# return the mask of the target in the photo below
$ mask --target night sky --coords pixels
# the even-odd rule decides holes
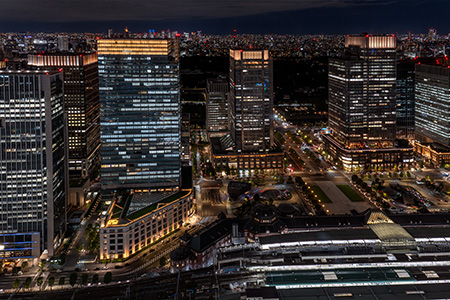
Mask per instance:
[[[143,32],[153,29],[157,31],[168,28],[182,32],[200,30],[205,33],[220,34],[232,33],[233,29],[237,29],[238,33],[253,33],[262,34],[267,33],[290,34],[342,34],[368,32],[373,33],[405,33],[409,31],[416,33],[426,33],[429,27],[435,27],[440,35],[450,33],[450,19],[448,15],[450,8],[450,0],[415,1],[361,0],[356,1],[344,0],[339,1],[335,0],[2,0],[0,12],[0,32],[18,31],[77,32],[106,32],[109,27],[121,32],[126,25],[133,32]]]

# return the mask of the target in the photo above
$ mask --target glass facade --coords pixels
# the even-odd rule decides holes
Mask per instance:
[[[38,245],[39,255],[45,248],[52,257],[55,248],[59,245],[66,227],[66,209],[67,173],[65,144],[66,138],[66,132],[63,102],[63,78],[61,72],[49,75],[49,73],[24,71],[22,72],[0,71],[0,234],[40,232],[40,236]]]
[[[98,45],[101,141],[101,168],[102,188],[107,191],[122,188],[145,189],[172,188],[178,187],[180,175],[180,113],[179,68],[178,62],[172,57],[170,40],[130,39],[99,39]]]
[[[208,133],[212,136],[223,135],[227,133],[229,125],[228,122],[228,82],[224,79],[219,79],[213,80],[211,79],[207,81],[207,93],[206,110],[207,116],[206,125]]]
[[[415,62],[411,60],[402,60],[397,63],[397,81],[396,85],[397,93],[397,106],[396,110],[397,122],[397,137],[402,138],[413,138],[414,134],[414,119],[415,111],[414,107],[415,103],[415,87],[414,89],[415,81]]]
[[[418,64],[416,67],[415,105],[416,112],[415,117],[415,128],[416,138],[421,142],[435,142],[445,146],[450,146],[450,70],[447,66]]]
[[[375,148],[386,148],[393,147],[396,136],[396,42],[395,36],[353,36],[346,38],[346,53],[343,58],[330,59],[329,66],[329,126],[334,138],[347,148],[352,149]]]
[[[85,178],[93,174],[99,164],[100,140],[99,107],[98,80],[98,73],[97,54],[40,54],[38,55],[28,55],[28,65],[36,68],[56,71],[59,69],[63,70],[64,76],[64,101],[68,124],[69,173],[71,177],[78,178]]]
[[[228,106],[229,114],[230,134],[236,146],[237,152],[268,152],[273,144],[273,88],[272,84],[273,80],[273,62],[269,55],[269,50],[230,50],[230,94]]]

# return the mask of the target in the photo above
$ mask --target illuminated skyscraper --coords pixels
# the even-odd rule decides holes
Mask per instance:
[[[68,122],[69,173],[72,178],[87,178],[93,175],[96,170],[99,166],[100,138],[99,109],[98,72],[97,54],[35,54],[33,55],[28,55],[28,65],[36,68],[48,70],[62,70],[64,74],[64,99]]]
[[[213,161],[216,167],[237,170],[239,175],[248,176],[256,170],[267,171],[280,171],[283,167],[284,153],[273,144],[273,62],[268,50],[230,50],[230,68],[228,106],[228,128],[230,133],[219,138],[210,136]]]
[[[48,250],[48,255],[53,257],[55,248],[61,243],[66,228],[67,178],[67,165],[65,145],[66,135],[65,119],[63,105],[63,76],[61,72],[49,74],[44,71],[0,71],[0,244],[6,248],[0,252],[0,257],[13,258],[38,258],[44,250]]]
[[[358,36],[346,36],[345,41],[345,52],[343,58],[331,58],[329,64],[329,128],[332,136],[326,136],[326,141],[330,154],[342,164],[345,169],[372,167],[388,168],[397,164],[408,163],[411,158],[405,156],[403,151],[397,151],[395,147],[396,131],[396,37],[391,35],[362,35]]]
[[[108,207],[104,216],[100,232],[100,259],[125,258],[141,250],[185,224],[193,213],[192,167],[181,167],[181,128],[179,78],[179,66],[173,48],[173,41],[164,39],[98,39],[101,124],[101,165],[102,199]],[[188,122],[183,122],[185,129],[189,130]]]
[[[121,188],[146,190],[155,189],[174,189],[179,186],[180,176],[180,114],[179,69],[178,63],[173,57],[171,40],[147,39],[99,39],[98,44],[100,99],[101,111],[101,170],[102,188],[106,190],[116,190]]]
[[[425,162],[431,164],[437,167],[444,163],[450,163],[450,67],[447,60],[440,62],[432,64],[416,64],[415,106],[415,136],[416,142],[414,146],[417,153],[425,158]]]
[[[229,112],[229,126],[231,137],[235,144],[237,152],[268,152],[273,144],[273,66],[273,62],[268,50],[230,50],[230,94],[228,106]]]
[[[396,112],[397,122],[397,137],[402,138],[413,138],[414,134],[415,96],[414,90],[415,82],[415,60],[400,60],[397,64],[397,104]]]
[[[207,80],[206,101],[206,126],[209,136],[221,136],[226,134],[229,132],[228,105],[228,94],[229,83],[223,78],[219,78],[217,79],[211,79]]]
[[[57,46],[60,51],[68,51],[69,49],[69,40],[67,36],[60,36],[58,37]]]

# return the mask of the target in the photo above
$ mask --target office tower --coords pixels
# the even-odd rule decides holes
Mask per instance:
[[[179,75],[179,67],[172,40],[158,39],[98,39],[101,118],[101,163],[102,199],[107,208],[100,231],[100,259],[125,258],[139,251],[182,226],[194,212],[193,208],[192,167],[181,167],[180,149],[181,145]]]
[[[414,137],[414,101],[415,93],[414,95],[415,73],[415,60],[401,60],[397,62],[397,79],[396,84],[397,96],[396,115],[397,121],[396,125],[397,129],[397,137],[410,139]]]
[[[45,71],[0,71],[0,244],[5,245],[5,251],[0,251],[0,256],[7,256],[6,259],[21,258],[38,258],[45,249],[53,257],[55,248],[60,245],[66,228],[66,214],[67,166],[65,145],[66,137],[63,95],[63,72],[50,73]]]
[[[284,153],[273,144],[273,73],[272,60],[269,56],[269,50],[230,50],[230,68],[228,108],[228,124],[229,134],[219,137],[210,136],[212,156],[216,168],[235,171],[239,176],[248,176],[257,170],[264,172],[279,172],[283,167]]]
[[[268,50],[230,50],[230,94],[228,106],[230,119],[230,133],[238,152],[242,152],[269,151],[273,143],[273,92],[272,79],[273,75],[272,58],[270,58]]]
[[[69,40],[67,36],[58,36],[57,46],[59,50],[64,52],[69,50]]]
[[[64,74],[64,102],[68,123],[69,174],[72,179],[83,179],[87,180],[95,174],[99,167],[100,143],[99,104],[98,79],[98,69],[97,54],[38,54],[28,55],[28,66],[40,69],[53,70],[62,70]]]
[[[180,174],[180,112],[179,71],[178,62],[172,59],[172,46],[170,40],[146,39],[99,39],[98,44],[99,76],[101,115],[100,119],[101,129],[101,174],[102,188],[106,190],[113,190],[123,188],[143,189],[174,188],[178,187]]]
[[[450,91],[450,70],[447,60],[437,61],[437,64],[416,64],[415,107],[415,136],[416,142],[414,145],[415,151],[425,159],[425,163],[438,167],[442,164],[450,163],[450,99],[449,95]]]
[[[184,166],[188,165],[187,166],[191,165],[190,148],[190,133],[191,135],[190,126],[190,114],[188,113],[183,113],[181,117],[181,164]]]
[[[238,152],[268,152],[273,144],[273,66],[273,62],[268,50],[230,50],[230,94],[228,106],[229,112],[229,128],[232,139]]]
[[[206,128],[209,136],[223,136],[229,132],[228,128],[229,124],[228,119],[228,90],[229,84],[225,78],[219,78],[215,79],[207,79],[206,100]]]
[[[397,151],[395,147],[396,131],[396,37],[391,35],[362,35],[358,36],[346,36],[345,41],[345,52],[343,58],[332,58],[329,62],[329,128],[332,136],[325,136],[326,144],[330,154],[346,169],[370,168],[372,167],[389,168],[395,165],[409,162],[410,158],[403,155],[409,151]]]

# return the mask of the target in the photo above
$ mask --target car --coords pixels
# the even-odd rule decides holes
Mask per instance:
[[[98,268],[93,269],[96,271],[100,270],[100,268],[96,267]]]
[[[57,274],[58,273],[61,273],[62,271],[62,269],[56,269]]]
[[[103,266],[102,269],[103,270],[107,270],[110,269],[106,266]]]
[[[117,265],[116,264],[115,269],[120,269],[124,267],[121,265]]]

